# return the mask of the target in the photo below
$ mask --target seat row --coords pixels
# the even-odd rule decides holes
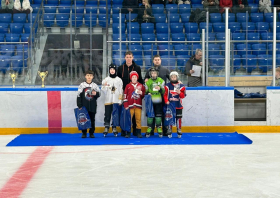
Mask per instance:
[[[28,42],[29,40],[30,34],[28,33],[15,34],[13,33],[8,33],[6,34],[0,34],[0,42]],[[33,40],[34,42],[34,39]]]
[[[31,24],[29,23],[0,23],[0,34],[5,34],[10,32],[11,33],[21,34],[22,33],[30,33],[31,28]]]

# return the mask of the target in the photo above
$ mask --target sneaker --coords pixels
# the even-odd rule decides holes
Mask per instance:
[[[90,134],[90,138],[95,138],[94,134]]]
[[[82,138],[86,138],[87,136],[86,132],[85,134],[84,132],[81,137]]]
[[[131,132],[127,132],[125,136],[125,138],[130,138],[131,134]]]

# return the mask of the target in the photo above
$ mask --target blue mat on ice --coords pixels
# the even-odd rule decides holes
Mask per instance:
[[[132,136],[129,138],[125,138],[120,136],[114,137],[112,133],[108,134],[106,138],[104,138],[102,133],[96,133],[95,136],[97,138],[86,138],[82,139],[80,134],[69,134],[65,133],[51,134],[35,134],[25,135],[27,134],[20,135],[6,145],[9,146],[75,146],[98,145],[200,145],[223,144],[252,144],[252,140],[241,134],[236,133],[184,133],[181,139],[177,138],[177,134],[173,133],[173,138],[164,137],[160,139],[157,134],[148,138],[143,137],[142,139]]]

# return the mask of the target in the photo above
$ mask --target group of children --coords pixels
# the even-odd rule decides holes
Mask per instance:
[[[105,110],[104,123],[105,129],[103,133],[105,137],[107,135],[110,127],[112,111],[113,111],[113,104],[123,105],[126,110],[130,109],[131,119],[135,115],[137,137],[142,139],[141,127],[142,100],[146,94],[151,95],[155,117],[153,118],[147,118],[148,128],[146,132],[146,137],[150,137],[151,132],[154,124],[156,125],[157,131],[160,137],[164,136],[161,127],[163,111],[163,103],[167,104],[172,104],[176,109],[176,124],[178,137],[180,138],[182,134],[181,128],[182,108],[183,110],[182,99],[186,96],[185,91],[185,86],[179,82],[179,76],[176,71],[170,72],[170,82],[165,85],[164,80],[159,77],[159,73],[157,69],[153,67],[149,70],[150,78],[144,85],[138,82],[139,76],[137,72],[135,71],[130,72],[130,83],[126,85],[124,92],[123,91],[123,84],[122,79],[117,76],[117,69],[115,64],[109,64],[109,76],[102,81],[102,86],[101,90],[105,93]],[[78,90],[77,105],[80,109],[83,105],[88,110],[91,121],[91,128],[89,132],[91,138],[94,138],[95,122],[95,117],[98,97],[100,97],[100,89],[96,84],[92,82],[94,76],[92,71],[87,71],[85,74],[86,81],[80,84]],[[168,126],[168,138],[172,137],[172,126]],[[115,137],[119,134],[116,129],[116,126],[112,126],[112,131]],[[87,130],[82,130],[82,138],[87,138]],[[125,137],[129,138],[131,133],[130,131],[126,131]]]

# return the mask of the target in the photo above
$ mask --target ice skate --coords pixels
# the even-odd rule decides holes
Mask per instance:
[[[182,134],[181,129],[178,129],[177,132],[178,138],[181,138]]]
[[[160,138],[164,137],[163,136],[163,133],[161,128],[159,127],[157,127],[157,130]]]
[[[119,136],[118,135],[118,133],[116,129],[117,128],[113,128],[112,131],[115,137]]]
[[[108,133],[108,129],[109,130],[106,126],[105,129],[103,133],[104,137],[106,137]]]
[[[145,136],[147,137],[145,138],[149,138],[151,133],[152,128],[150,127],[148,127],[147,131]]]
[[[168,138],[172,138],[172,129],[170,128],[168,128],[167,134]]]

